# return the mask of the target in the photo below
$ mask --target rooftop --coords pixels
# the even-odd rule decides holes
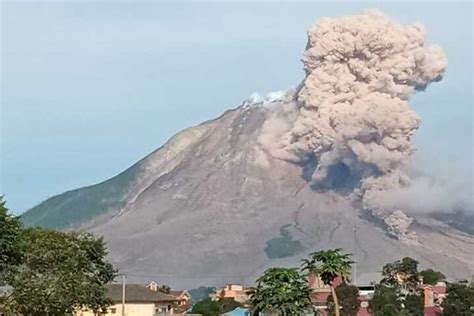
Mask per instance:
[[[126,284],[125,295],[125,301],[128,302],[167,302],[172,303],[177,301],[177,298],[159,291],[155,291],[151,290],[144,285],[138,284]],[[122,302],[122,284],[108,284],[107,287],[107,297],[114,302]]]

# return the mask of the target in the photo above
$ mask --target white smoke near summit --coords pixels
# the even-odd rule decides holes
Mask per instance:
[[[282,128],[284,115],[275,113],[263,129],[261,142],[270,146],[269,151],[278,157],[300,163],[311,160],[317,161],[310,180],[314,186],[327,182],[332,177],[333,170],[343,168],[346,175],[358,180],[352,191],[351,197],[365,209],[384,220],[392,229],[393,234],[400,238],[406,238],[406,226],[396,222],[401,211],[387,207],[386,192],[397,190],[410,183],[407,170],[412,152],[411,139],[421,122],[409,103],[409,98],[416,91],[423,90],[432,82],[441,80],[447,64],[446,58],[440,46],[426,46],[424,31],[422,25],[402,25],[393,21],[378,10],[370,10],[356,16],[337,18],[325,18],[311,26],[308,32],[308,41],[303,60],[306,76],[296,96],[296,114],[291,113],[286,122],[291,126],[270,143],[265,141],[265,136],[275,123]]]

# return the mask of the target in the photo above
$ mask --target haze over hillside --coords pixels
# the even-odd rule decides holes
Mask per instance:
[[[26,224],[54,227],[79,227],[104,235],[108,242],[111,260],[124,272],[134,279],[147,281],[151,277],[176,286],[213,285],[228,281],[249,283],[268,266],[295,264],[310,251],[325,247],[342,247],[355,255],[359,278],[365,281],[385,263],[406,255],[419,259],[422,263],[446,272],[450,277],[465,278],[473,273],[474,237],[446,225],[430,216],[401,208],[403,204],[396,197],[415,186],[408,168],[412,152],[411,139],[421,122],[408,103],[413,92],[425,90],[429,84],[442,79],[446,66],[446,59],[441,47],[426,45],[422,26],[398,24],[378,11],[369,11],[357,16],[322,20],[311,27],[308,33],[308,43],[303,59],[306,77],[296,90],[272,93],[263,98],[254,97],[216,119],[178,133],[163,146],[117,176],[100,184],[67,192],[47,200],[21,216]],[[469,201],[460,201],[459,205],[470,207]]]

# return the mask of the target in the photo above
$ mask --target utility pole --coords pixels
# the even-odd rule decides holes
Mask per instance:
[[[125,302],[126,292],[125,294],[126,288],[126,283],[125,274],[121,274],[122,278],[122,316],[125,316]]]
[[[353,285],[356,285],[357,287],[357,262],[356,258],[354,258],[354,262],[352,267],[353,269],[352,273],[353,273],[352,281]],[[352,252],[355,257],[356,253],[356,246],[357,240],[356,242],[357,236],[357,224],[355,224],[353,228],[354,235],[353,238],[354,243],[353,246],[353,250]]]

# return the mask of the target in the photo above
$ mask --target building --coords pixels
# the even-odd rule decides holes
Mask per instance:
[[[183,311],[189,308],[191,304],[191,296],[189,292],[185,290],[171,290],[168,286],[164,285],[160,285],[156,282],[155,281],[151,281],[146,287],[151,290],[156,291],[161,291],[174,297],[177,299],[177,303],[175,305],[176,308],[182,311]]]
[[[447,287],[445,282],[439,282],[435,285],[431,285],[423,284],[421,286],[423,291],[424,297],[424,316],[438,316],[443,314],[443,310],[441,304],[447,295]]]
[[[135,284],[127,284],[125,288],[125,312],[124,316],[149,316],[173,314],[175,313],[175,308],[179,301],[176,297],[164,293],[160,291],[151,289],[145,285]],[[111,284],[107,286],[107,297],[112,301],[112,305],[107,310],[106,312],[99,315],[118,315],[122,316],[122,284]],[[96,316],[91,310],[79,310],[74,314],[77,316]]]
[[[372,299],[375,293],[375,286],[373,285],[357,285],[357,286],[359,290],[358,299],[360,302],[360,307],[358,313],[357,311],[357,316],[367,316],[374,315],[370,312],[369,308],[370,302]]]
[[[178,300],[177,305],[178,307],[187,309],[191,304],[191,300],[192,298],[188,291],[184,290],[172,290],[168,293],[173,296]]]
[[[331,293],[331,287],[323,282],[320,278],[312,274],[308,275],[308,286],[312,291],[311,297],[311,301],[313,305],[317,311],[319,315],[328,315],[328,311],[327,300]],[[369,305],[370,301],[374,295],[375,289],[373,285],[368,285],[366,286],[357,286],[359,290],[358,299],[360,302],[360,307],[357,316],[369,316],[373,314],[369,310]],[[333,281],[331,286],[335,287],[339,286],[343,282],[342,278],[338,277],[333,280]]]
[[[315,308],[317,312],[324,314],[327,310],[327,299],[331,294],[331,287],[325,284],[320,277],[310,273],[308,276],[308,288],[312,291],[311,296],[311,302]],[[332,286],[337,287],[343,282],[342,278],[338,277],[332,281]]]
[[[217,300],[223,298],[232,298],[237,302],[244,304],[248,303],[249,301],[249,296],[247,293],[248,289],[243,286],[244,285],[236,284],[227,284],[224,288],[218,289],[215,292],[210,294],[210,296],[213,300]]]

